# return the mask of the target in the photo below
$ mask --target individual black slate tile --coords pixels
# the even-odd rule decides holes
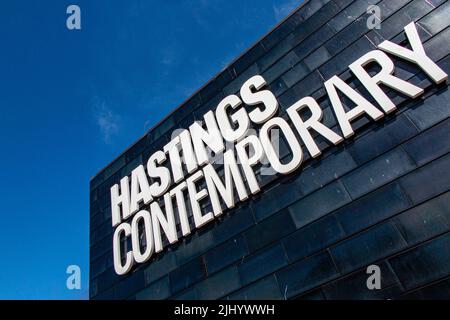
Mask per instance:
[[[223,71],[207,84],[202,89],[200,92],[201,99],[204,103],[209,100],[213,98],[216,94],[222,90],[222,88],[232,80],[230,73],[226,70],[224,71]]]
[[[409,117],[420,130],[424,130],[445,119],[450,116],[449,100],[450,102],[450,92],[447,88],[434,94],[426,99],[424,102],[413,108],[406,111],[407,116]]]
[[[274,81],[278,78],[284,73],[290,69],[299,62],[299,58],[298,57],[293,50],[289,52],[268,69],[262,73],[263,78],[269,83],[273,82]]]
[[[448,154],[422,167],[407,175],[399,181],[405,192],[414,203],[419,203],[429,198],[437,195],[448,190],[450,186],[450,154]]]
[[[321,219],[310,224],[305,227],[298,230],[284,239],[282,241],[290,261],[294,261],[313,254],[318,251],[331,245],[343,238],[345,234],[334,215],[329,215]]]
[[[445,73],[450,74],[450,56],[447,56],[439,61],[438,64],[439,66]]]
[[[383,0],[377,4],[380,8],[382,12],[384,12],[383,16],[382,14],[382,19],[386,19],[386,17],[389,17],[405,7],[408,3],[412,2],[414,0],[401,0],[395,1]]]
[[[159,256],[146,267],[144,271],[145,278],[145,282],[147,285],[160,278],[164,275],[170,272],[176,268],[177,264],[174,252],[169,251],[163,253]]]
[[[322,289],[327,299],[334,300],[364,300],[383,299],[392,298],[392,296],[387,297],[385,289],[397,284],[397,278],[386,263],[384,262],[375,264],[380,268],[380,281],[381,289],[368,289],[367,284],[367,280],[372,273],[367,273],[367,268],[364,268],[344,277],[338,279],[322,287]]]
[[[149,147],[147,138],[145,136],[138,141],[129,149],[125,152],[126,158],[126,162],[129,163],[141,155],[144,150]]]
[[[346,150],[341,150],[324,158],[318,158],[316,163],[303,170],[297,180],[300,187],[304,194],[308,194],[322,187],[326,184],[336,179],[355,168],[357,167],[351,155]]]
[[[270,216],[276,212],[292,203],[302,197],[303,194],[298,185],[294,180],[294,182],[281,183],[277,185],[270,189],[265,190],[265,191],[259,198],[252,201],[251,206],[254,213],[257,221],[260,221]]]
[[[244,71],[252,64],[265,53],[265,50],[261,43],[257,43],[257,44],[244,53],[237,61],[233,63],[231,67],[234,69],[236,75],[240,75]]]
[[[119,176],[122,177],[127,176],[131,176],[131,172],[140,165],[143,164],[143,160],[142,155],[139,155],[139,156],[131,160],[130,161],[129,163],[119,170]],[[111,184],[110,188],[112,186]]]
[[[432,284],[399,297],[400,300],[447,300],[450,296],[450,278]]]
[[[234,293],[229,296],[229,300],[278,300],[282,299],[281,293],[276,279],[274,275],[271,275],[267,277],[257,281],[249,286],[242,289]]]
[[[110,203],[110,189],[114,184],[119,183],[123,176],[121,175],[121,171],[122,171],[124,167],[118,169],[116,173],[103,182],[98,188],[98,198],[97,202],[99,203],[100,208],[102,208],[108,203]],[[103,199],[107,201],[107,203],[102,203]]]
[[[104,238],[98,242],[90,248],[90,257],[91,261],[92,261],[98,258],[103,255],[110,250],[111,250],[112,246],[112,239],[110,238]]]
[[[293,300],[299,300],[314,301],[318,301],[325,300],[325,296],[323,294],[322,290],[319,288],[300,295],[294,297]]]
[[[98,187],[104,180],[104,172],[102,171],[98,173],[98,174],[91,178],[89,185],[90,185],[90,191],[92,191]]]
[[[195,109],[197,109],[203,102],[200,93],[195,93],[194,95],[189,98],[186,102],[173,113],[175,123],[177,124],[187,117],[189,115],[193,113]]]
[[[330,256],[327,252],[323,252],[316,255],[292,264],[288,267],[276,273],[276,275],[280,288],[282,296],[289,298],[298,295],[322,284],[332,279],[338,275]]]
[[[239,264],[238,269],[240,276],[241,281],[244,286],[269,274],[279,269],[287,264],[286,256],[283,248],[279,243],[273,246],[257,253],[242,260],[242,263]]]
[[[296,83],[293,87],[288,90],[279,97],[280,109],[285,110],[293,104],[302,98],[311,94],[318,89],[323,85],[323,80],[318,72],[314,71],[300,81]]]
[[[197,258],[189,262],[176,269],[169,274],[170,278],[171,292],[173,294],[178,292],[186,288],[199,281],[205,277],[206,273],[205,267],[202,259]]]
[[[151,136],[150,138],[150,134],[147,135],[147,138],[151,146],[147,148],[143,151],[143,159],[147,160],[148,162],[148,158],[155,152],[159,150],[163,150],[164,146],[168,143],[171,138],[171,134],[167,133],[163,135],[161,135],[158,139],[154,139],[156,140],[150,142]]]
[[[438,61],[448,55],[450,49],[450,45],[448,42],[450,35],[450,29],[448,28],[436,35],[428,41],[426,43],[424,46],[426,52],[430,59],[434,61]]]
[[[422,43],[424,43],[425,51],[429,51],[426,48],[426,44],[431,37],[431,35],[422,27],[418,24],[417,25],[417,21],[414,23],[416,24],[416,28]],[[390,39],[389,40],[395,43],[401,44],[406,44],[407,42],[406,34],[403,31],[405,30],[400,30],[402,31],[395,36]]]
[[[101,293],[105,291],[118,283],[120,280],[119,276],[117,275],[113,269],[107,269],[107,270],[94,279],[91,279],[91,282],[95,282],[97,285],[96,284],[96,289],[97,293]]]
[[[442,4],[448,0],[429,0],[429,4],[430,2],[433,6],[437,7],[441,5]]]
[[[315,1],[310,1],[306,3],[300,12],[300,14],[304,21],[308,19],[314,15],[315,20],[316,19],[320,19],[321,18],[314,14],[321,11],[325,4],[326,4],[331,1],[329,0],[319,0]]]
[[[277,61],[285,55],[292,49],[293,45],[293,35],[289,34],[287,37],[280,41],[277,45],[272,48],[256,61],[256,63],[261,71],[265,71]]]
[[[93,298],[96,300],[113,300],[118,298],[115,295],[115,288],[113,287],[97,295],[93,296],[91,294],[91,299]]]
[[[328,19],[332,17],[338,12],[340,11],[338,6],[332,1],[330,1],[308,19],[302,23],[293,31],[295,43],[300,43],[326,23]]]
[[[215,110],[220,102],[225,98],[225,94],[221,91],[220,91],[209,100],[208,101],[204,103],[195,110],[195,115],[197,120],[202,121],[205,114],[210,110],[216,111]]]
[[[337,180],[293,204],[288,209],[297,228],[302,227],[315,220],[346,204],[351,200],[347,192],[341,182]]]
[[[247,241],[250,252],[253,252],[259,249],[284,236],[295,230],[295,226],[289,213],[287,210],[281,210],[280,212],[268,218],[257,224],[245,232],[244,234]]]
[[[107,202],[107,205],[99,210],[96,215],[95,214],[92,218],[91,230],[94,230],[100,226],[104,224],[109,224],[110,226],[112,225],[111,218],[112,220],[111,214],[111,210],[109,197],[110,196],[106,197],[109,201],[104,201]]]
[[[407,244],[392,222],[388,222],[374,227],[343,242],[336,246],[330,249],[333,259],[341,273],[347,273],[357,269],[363,266],[367,266],[375,261],[383,258],[404,248]]]
[[[209,277],[196,285],[199,300],[206,300],[217,299],[225,296],[229,293],[235,290],[240,287],[239,274],[238,274],[236,266],[232,266],[224,270]]]
[[[291,87],[296,83],[302,79],[307,75],[311,72],[310,71],[304,64],[305,63],[299,62],[301,63],[296,64],[293,68],[288,71],[281,77],[286,85],[287,87]]]
[[[227,95],[232,94],[236,94],[240,89],[243,83],[253,76],[259,74],[259,69],[257,65],[253,64],[243,72],[236,77],[236,78],[226,85],[223,89],[224,94]]]
[[[375,49],[374,45],[364,36],[359,39],[349,46],[345,48],[338,54],[319,67],[319,70],[325,80],[330,79],[333,75],[337,75],[347,69],[349,64],[353,62],[365,53]]]
[[[326,4],[318,11],[307,20],[304,22],[297,28],[293,32],[294,36],[294,40],[296,43],[300,43],[312,35],[321,27],[326,24],[327,21],[336,14],[339,10],[338,6],[332,1],[331,1]]]
[[[332,0],[342,9],[343,9],[353,2],[355,1],[351,0]]]
[[[175,300],[198,300],[198,298],[197,289],[194,287],[192,287],[181,293],[172,298]]]
[[[331,129],[337,133],[340,134],[340,132],[337,128],[337,121],[333,110],[329,101],[330,100],[325,100],[320,103],[320,105],[323,110],[323,115],[322,120],[321,120],[323,124]],[[318,134],[316,136],[322,137]]]
[[[450,249],[450,233],[445,234],[409,251],[401,254],[389,260],[389,261],[398,277],[406,290],[410,290],[419,286],[450,275]]]
[[[317,49],[304,59],[303,62],[308,68],[309,70],[313,70],[317,68],[330,59],[332,55],[328,51],[326,47],[322,46]]]
[[[340,223],[347,234],[352,234],[392,216],[410,207],[410,202],[407,196],[403,193],[399,184],[394,182],[361,198],[338,210],[335,214]]]
[[[417,164],[422,165],[439,157],[449,152],[450,150],[450,145],[444,137],[450,133],[450,120],[447,120],[439,124],[422,133],[413,139],[404,144],[404,148]]]
[[[436,34],[443,30],[450,25],[450,21],[448,18],[448,13],[450,10],[450,2],[446,2],[421,19],[418,23],[421,26],[428,32],[432,35]]]
[[[356,40],[362,36],[367,32],[367,22],[368,16],[364,15],[354,21],[344,29],[339,32],[328,41],[324,46],[329,54],[333,56],[338,53],[345,48],[350,45]]]
[[[105,271],[107,267],[106,268],[107,255],[104,255],[97,259],[90,262],[90,272],[89,274],[91,279],[92,279],[98,276],[103,272]],[[112,252],[108,253],[112,255]]]
[[[105,181],[117,172],[121,168],[126,165],[126,158],[125,154],[123,154],[118,158],[116,159],[111,163],[102,171],[103,181]]]
[[[425,1],[420,0],[416,0],[409,3],[400,10],[390,16],[386,21],[382,23],[382,27],[376,31],[386,39],[390,39],[398,33],[402,32],[404,27],[410,22],[418,20],[429,12],[435,8],[430,4]],[[398,7],[398,6],[395,2],[395,6]],[[383,10],[383,7],[380,8]]]
[[[103,223],[103,224],[99,226],[94,230],[91,231],[91,235],[90,244],[91,246],[96,244],[98,241],[102,240],[106,237],[107,237],[112,240],[112,235],[114,231],[110,223]]]
[[[303,20],[301,16],[299,10],[290,16],[287,20],[278,27],[270,32],[261,42],[263,46],[267,51],[273,48],[289,35]]]
[[[394,218],[394,221],[402,235],[408,243],[413,244],[426,240],[446,231],[446,230],[450,230],[450,212],[449,208],[450,200],[450,192],[447,192],[420,205],[401,214]]]
[[[166,276],[153,283],[147,287],[136,294],[136,300],[158,300],[165,299],[169,297],[171,292],[170,291],[169,278],[170,277]]]
[[[399,78],[412,83],[415,81],[410,79],[416,76],[421,77],[419,78],[424,79],[424,75],[421,73],[421,69],[415,65],[409,62],[399,58],[391,55],[390,57],[393,61],[395,66],[395,76]],[[391,100],[398,105],[400,104],[393,101],[400,100],[402,102],[410,102],[409,97],[400,95],[398,91],[388,88],[387,87],[386,92],[388,96]],[[426,88],[428,86],[418,83],[416,85],[422,88]]]
[[[287,86],[282,78],[279,78],[274,81],[268,86],[270,90],[276,96],[278,96],[288,89],[288,86]]]
[[[359,137],[349,146],[348,150],[357,163],[361,164],[376,157],[377,156],[398,145],[415,135],[418,132],[413,123],[408,118],[401,114],[392,121],[385,123],[379,123],[379,127],[374,128],[367,134],[361,137]]]
[[[103,213],[98,209],[98,211],[92,211],[95,209],[91,209],[91,214],[92,213],[97,213],[93,215],[91,215],[90,220],[90,229],[93,230],[94,230],[105,222],[105,218]]]
[[[165,135],[170,133],[170,131],[176,124],[175,116],[173,114],[171,115],[161,121],[156,127],[152,128],[148,134],[148,140],[152,142],[156,141]]]
[[[254,218],[250,208],[247,206],[245,206],[240,209],[235,211],[224,217],[222,221],[217,224],[212,231],[214,242],[217,244],[229,239],[234,236],[247,229],[251,226],[255,224]]]
[[[216,247],[207,252],[204,257],[208,275],[210,275],[238,260],[243,258],[248,252],[247,246],[244,238],[241,234]]]
[[[124,277],[123,276],[115,287],[115,294],[117,299],[125,299],[137,292],[138,292],[144,288],[145,282],[144,277],[144,273],[142,269],[128,274]]]
[[[297,55],[300,59],[304,59],[306,57],[316,49],[318,48],[329,39],[335,35],[335,31],[326,24],[325,24],[322,26],[308,37],[302,41],[298,45],[294,50]]]
[[[191,259],[198,256],[202,254],[215,245],[212,232],[206,232],[206,233],[191,235],[183,240],[179,245],[175,251],[175,255],[178,263],[180,265],[185,263]]]
[[[387,183],[408,172],[414,169],[415,165],[405,152],[401,148],[397,148],[382,155],[347,175],[342,178],[342,180],[347,190],[353,199],[355,199]]]
[[[367,33],[366,34],[365,36],[376,46],[377,46],[385,40],[382,36],[377,33],[375,29],[373,29]]]

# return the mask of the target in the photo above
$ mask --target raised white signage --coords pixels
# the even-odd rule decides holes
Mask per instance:
[[[300,139],[312,157],[317,157],[322,153],[311,133],[313,131],[335,145],[354,134],[352,122],[363,114],[378,122],[386,114],[395,112],[396,106],[380,87],[381,84],[414,99],[424,93],[423,89],[394,75],[394,64],[388,53],[415,64],[437,84],[447,80],[447,74],[429,58],[425,52],[414,23],[410,23],[404,28],[411,49],[386,40],[378,45],[378,49],[369,52],[350,64],[349,68],[373,97],[378,106],[370,102],[336,75],[323,83],[342,134],[335,132],[321,122],[322,110],[313,97],[303,97],[287,109],[287,120],[276,116],[279,106],[276,98],[271,91],[264,89],[267,83],[261,75],[253,76],[242,85],[239,96],[231,94],[222,100],[214,111],[208,111],[204,116],[204,125],[196,122],[172,139],[162,150],[158,150],[149,157],[145,168],[142,164],[132,171],[131,179],[127,176],[111,188],[112,227],[116,227],[113,238],[114,269],[118,275],[126,274],[135,263],[144,263],[154,254],[163,250],[163,234],[170,244],[177,242],[180,238],[189,235],[192,231],[188,218],[188,208],[192,211],[194,228],[201,227],[222,214],[225,209],[234,207],[237,201],[244,201],[261,190],[253,168],[267,158],[272,169],[281,174],[288,174],[298,169],[302,164],[303,156]],[[282,162],[271,141],[271,132],[274,128],[280,131],[290,149],[291,158],[287,162]],[[223,155],[223,165],[218,175],[218,164],[211,161],[210,152]],[[368,63],[377,63],[381,69],[374,75],[369,74],[365,68]],[[351,109],[345,109],[339,95],[349,98],[356,105]],[[206,199],[210,202],[212,210],[204,213],[202,205]],[[310,116],[305,121],[300,115],[300,110],[309,109]],[[248,134],[252,125],[260,127],[259,134]],[[122,244],[131,239],[131,250]],[[235,148],[225,148],[231,142]],[[149,210],[140,210],[145,205]],[[181,230],[177,230],[177,219]],[[184,198],[187,193],[189,202]]]

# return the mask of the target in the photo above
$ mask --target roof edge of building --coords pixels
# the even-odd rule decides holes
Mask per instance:
[[[123,151],[94,175],[90,178],[90,182],[105,171],[109,167],[140,141],[145,138],[148,134],[160,125],[178,110],[182,108],[185,104],[202,91],[205,87],[211,83],[230,68],[231,66],[245,56],[247,52],[251,50],[259,44],[273,32],[282,24],[288,20],[289,18],[302,9],[305,5],[312,0],[305,0],[301,4],[273,27],[256,41],[251,45],[241,54],[236,57],[214,76],[199,88],[195,91],[187,98],[181,103],[171,111],[163,118],[156,123],[141,136],[132,143]]]

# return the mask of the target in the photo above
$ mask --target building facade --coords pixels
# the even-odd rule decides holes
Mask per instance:
[[[445,73],[450,73],[450,0],[310,0],[305,3],[93,178],[90,183],[90,299],[377,299],[450,298],[450,94],[447,81],[437,81],[423,68],[394,54],[388,54],[395,66],[394,76],[424,90],[418,95],[410,96],[386,85],[380,86],[397,108],[376,121],[365,115],[351,120],[354,133],[335,145],[313,133],[322,154],[311,157],[302,143],[303,159],[299,168],[286,174],[275,173],[266,165],[255,170],[261,191],[249,196],[204,225],[183,236],[180,226],[180,219],[176,219],[178,239],[171,244],[164,238],[162,252],[154,253],[145,263],[137,263],[123,275],[118,275],[114,267],[111,189],[141,164],[145,166],[149,157],[173,140],[175,129],[186,129],[216,107],[227,96],[240,93],[241,86],[254,75],[261,75],[266,81],[265,87],[275,95],[279,106],[276,116],[287,118],[287,109],[308,95],[316,100],[323,112],[322,123],[339,134],[342,129],[325,82],[335,75],[375,105],[379,102],[348,66],[367,53],[381,48],[385,40],[410,49],[405,27],[413,22],[426,54]],[[283,161],[290,161],[290,150],[282,139],[278,152]],[[381,280],[379,289],[370,278],[379,272]],[[194,225],[192,209],[187,207],[189,224]],[[126,254],[130,241],[125,238],[121,250]],[[375,66],[369,66],[372,77],[380,70]],[[206,213],[212,206],[203,203],[200,208]]]

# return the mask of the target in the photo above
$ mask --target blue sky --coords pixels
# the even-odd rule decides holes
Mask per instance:
[[[89,179],[150,128],[269,30],[299,4],[302,0],[201,0],[153,1],[137,0],[121,1],[93,0],[64,1],[60,0],[30,1],[19,0],[2,3],[0,14],[0,131],[2,180],[0,186],[1,214],[0,299],[80,299],[88,297],[89,247]],[[66,290],[66,267],[73,264],[81,266],[82,290]],[[81,7],[81,30],[69,31],[66,27],[66,7],[75,3]]]

